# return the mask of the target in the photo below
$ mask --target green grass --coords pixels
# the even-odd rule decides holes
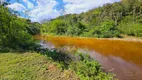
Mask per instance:
[[[66,70],[62,71],[61,69],[57,67],[58,63],[54,62],[52,59],[48,58],[45,56],[40,54],[34,53],[20,53],[22,54],[18,53],[0,53],[0,80],[53,80],[51,79],[58,80],[68,80],[69,78],[73,80],[76,80],[77,78],[72,71],[68,70]]]
[[[46,50],[46,49],[40,51],[40,54],[36,53],[0,53],[0,80],[113,80],[114,76],[113,74],[107,73],[102,70],[101,65],[97,62],[95,60],[91,59],[89,55],[83,54],[78,51],[74,52],[64,52],[56,49],[54,50]]]

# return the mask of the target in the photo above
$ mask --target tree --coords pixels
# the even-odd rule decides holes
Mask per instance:
[[[34,44],[35,46],[34,40],[33,40],[31,35],[29,34],[27,29],[26,28],[26,24],[27,26],[26,20],[18,17],[17,16],[10,13],[7,7],[6,9],[4,6],[0,6],[0,45],[1,43],[0,47],[0,51],[1,50],[8,48],[15,50],[26,50],[31,49]]]

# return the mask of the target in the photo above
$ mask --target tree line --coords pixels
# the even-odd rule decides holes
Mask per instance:
[[[68,14],[64,16],[61,16],[55,19],[50,20],[52,21],[45,22],[42,24],[43,26],[41,30],[43,34],[44,33],[57,35],[61,35],[78,36],[82,36],[93,37],[104,38],[119,37],[123,37],[120,35],[126,35],[133,36],[142,37],[142,1],[140,0],[122,0],[121,2],[117,2],[112,4],[105,4],[104,6],[96,8],[85,13],[77,14]]]

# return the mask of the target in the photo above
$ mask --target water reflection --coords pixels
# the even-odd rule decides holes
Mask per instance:
[[[46,45],[46,47],[50,49],[51,48],[57,48],[63,46],[67,46],[69,47],[65,49],[69,49],[74,46],[74,48],[88,49],[91,56],[93,58],[100,62],[105,70],[109,72],[109,71],[115,73],[120,80],[142,80],[142,47],[142,43],[138,42],[128,42],[124,41],[110,40],[100,40],[92,38],[79,38],[65,37],[61,37],[43,36],[36,36],[37,39],[43,40],[47,41],[42,45]]]

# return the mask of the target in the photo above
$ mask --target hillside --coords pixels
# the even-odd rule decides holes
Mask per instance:
[[[122,0],[124,1],[114,3],[112,4],[105,4],[104,6],[96,8],[85,13],[77,14],[68,14],[64,16],[61,16],[57,18],[50,21],[48,21],[42,24],[43,26],[42,30],[41,28],[42,33],[44,33],[56,35],[61,35],[74,36],[78,36],[95,37],[102,38],[123,37],[122,35],[134,36],[138,37],[142,37],[142,1],[140,0]]]

